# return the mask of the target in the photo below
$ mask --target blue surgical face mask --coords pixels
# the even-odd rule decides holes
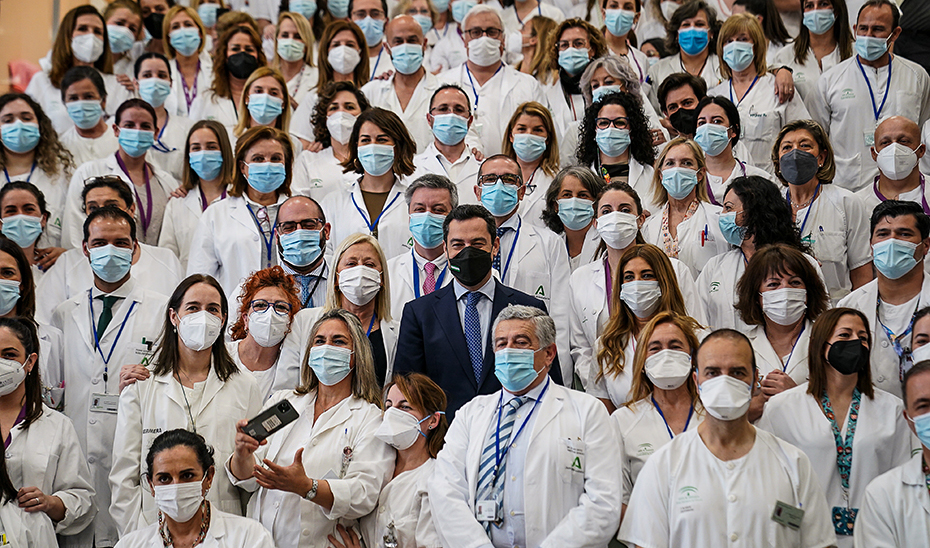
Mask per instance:
[[[305,44],[299,40],[287,38],[279,38],[277,41],[276,51],[279,57],[284,60],[290,62],[296,62],[303,59],[306,48]]]
[[[317,11],[317,4],[315,0],[289,0],[289,11],[296,13],[299,13],[310,21]]]
[[[112,54],[120,54],[129,51],[132,47],[135,41],[135,37],[129,29],[125,27],[117,25],[107,25],[107,32]]]
[[[720,213],[718,220],[718,225],[726,241],[732,245],[737,246],[741,246],[745,232],[745,228],[736,224],[736,217],[738,212]]]
[[[248,96],[248,110],[253,119],[260,125],[270,125],[280,116],[283,111],[283,100],[265,93],[257,93]]]
[[[134,158],[142,157],[154,143],[154,131],[141,130],[126,128],[120,128],[118,139],[119,146],[125,153]]]
[[[930,448],[930,413],[926,413],[911,419],[909,416],[909,420],[914,424],[917,437],[924,446],[925,447]]]
[[[297,267],[305,267],[314,263],[322,253],[321,238],[321,230],[312,230],[298,229],[288,234],[280,234],[279,239],[281,246],[281,256],[288,263]]]
[[[432,2],[438,13],[445,13],[449,9],[450,0],[436,0]]]
[[[873,263],[876,269],[885,277],[891,279],[899,279],[913,269],[919,263],[914,254],[919,244],[891,238],[873,245]]]
[[[418,23],[420,25],[424,35],[430,31],[433,27],[433,22],[431,16],[423,15],[418,13],[412,16]]]
[[[158,78],[153,77],[139,80],[139,94],[142,99],[151,106],[156,108],[162,106],[172,91],[171,82]]]
[[[616,9],[605,10],[605,25],[609,33],[615,36],[624,36],[632,29],[634,22],[635,12],[626,10]]]
[[[4,124],[0,127],[0,139],[6,148],[15,153],[22,154],[33,150],[37,145],[40,139],[40,133],[38,125],[34,123],[26,123],[21,120],[17,120],[12,123]]]
[[[465,17],[470,10],[478,4],[475,0],[455,0],[451,2],[452,15],[455,21],[461,25],[464,21]]]
[[[629,130],[610,127],[605,129],[597,129],[595,141],[599,149],[606,155],[610,157],[618,157],[626,151],[630,144],[630,134]]]
[[[409,217],[409,228],[416,242],[425,249],[433,249],[439,246],[443,243],[443,224],[446,216],[434,214],[430,212],[419,212],[417,213],[411,213]]]
[[[215,26],[217,17],[217,11],[220,7],[219,4],[209,4],[201,3],[198,8],[198,14],[204,26],[211,28]]]
[[[211,181],[217,178],[221,171],[223,164],[222,151],[199,151],[191,152],[189,156],[190,160],[190,165],[200,179],[206,181]]]
[[[827,9],[813,10],[805,12],[803,16],[803,25],[812,33],[818,35],[822,35],[831,29],[835,22],[835,14],[832,8]]]
[[[194,27],[183,27],[170,32],[169,37],[170,44],[181,56],[188,57],[195,54],[201,46],[202,40],[200,36],[199,29]]]
[[[394,147],[389,145],[371,144],[358,147],[358,158],[365,172],[374,176],[380,176],[385,174],[393,168],[394,158]]]
[[[283,163],[269,162],[264,163],[253,163],[247,164],[248,170],[247,180],[249,185],[258,192],[263,194],[274,192],[284,183],[286,176],[286,169]]]
[[[468,123],[467,119],[454,114],[433,115],[433,120],[432,131],[435,137],[443,144],[447,146],[457,145],[463,141],[468,131]]]
[[[89,130],[97,125],[103,115],[103,109],[100,101],[92,100],[81,100],[66,103],[66,109],[69,116],[78,128],[85,130]]]
[[[384,20],[374,19],[369,16],[361,20],[353,21],[363,31],[368,47],[372,47],[378,45],[383,39]]]
[[[2,234],[13,241],[22,248],[26,248],[33,244],[41,234],[43,230],[40,218],[28,215],[20,215],[8,216],[2,220]]]
[[[707,123],[698,127],[695,136],[695,140],[708,156],[717,156],[725,150],[730,141],[728,133],[728,128],[720,125]]]
[[[754,55],[753,44],[747,42],[735,41],[724,46],[723,51],[723,59],[732,71],[739,72],[745,70],[753,63]]]
[[[540,158],[545,152],[547,148],[546,138],[541,136],[525,133],[513,135],[513,147],[516,154],[519,159],[525,162],[532,162]]]
[[[502,217],[511,213],[517,206],[519,202],[518,188],[516,186],[507,184],[500,180],[492,185],[481,185],[481,203],[494,217]]]
[[[332,16],[337,19],[345,19],[348,15],[349,0],[327,0],[327,9]]]
[[[617,85],[602,85],[597,88],[592,90],[592,102],[598,102],[603,97],[608,94],[616,92],[623,92],[621,86]]]
[[[326,386],[333,386],[346,378],[351,371],[351,359],[352,351],[346,348],[327,345],[321,345],[311,347],[308,358],[308,364],[320,383]]]
[[[689,27],[678,31],[678,40],[681,50],[685,53],[693,56],[699,54],[707,48],[709,41],[708,29],[704,28]]]
[[[672,167],[665,169],[662,173],[662,185],[668,191],[669,196],[677,200],[681,200],[687,197],[693,190],[698,182],[697,171],[691,169],[680,167]]]
[[[399,73],[407,75],[413,74],[421,68],[423,61],[423,46],[415,44],[402,44],[391,47],[392,64]]]
[[[495,352],[495,375],[506,390],[512,393],[523,391],[532,384],[539,374],[534,367],[534,356],[536,351],[529,349],[503,348]]]
[[[109,244],[107,245],[88,249],[91,268],[95,275],[106,283],[114,283],[121,280],[129,273],[131,266],[133,250],[129,248],[122,248]]]
[[[564,226],[570,230],[582,230],[590,224],[594,217],[593,203],[590,199],[574,198],[560,199],[557,201],[558,205],[558,215]]]
[[[559,52],[558,59],[558,65],[569,74],[573,76],[581,73],[590,61],[590,55],[587,49],[569,47]]]
[[[20,297],[20,282],[13,280],[0,280],[0,315],[5,315],[14,309]]]
[[[854,49],[859,56],[868,61],[875,61],[884,55],[888,50],[888,38],[879,38],[864,36],[857,36],[854,45]]]

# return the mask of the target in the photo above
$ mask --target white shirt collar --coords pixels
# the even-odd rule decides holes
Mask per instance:
[[[94,285],[92,287],[92,297],[95,298],[106,295],[107,296],[113,296],[125,299],[131,294],[135,287],[135,280],[131,275],[130,278],[122,285],[111,293],[105,293]]]
[[[434,260],[430,261],[420,255],[416,250],[415,247],[413,251],[414,258],[419,269],[424,269],[426,263],[431,262],[439,269],[443,269],[447,261],[446,254],[442,253],[439,257]]]
[[[482,286],[477,292],[480,293],[489,299],[493,304],[495,289],[495,277],[492,275],[487,283]],[[470,292],[456,279],[453,280],[455,297],[458,302],[466,293]]]

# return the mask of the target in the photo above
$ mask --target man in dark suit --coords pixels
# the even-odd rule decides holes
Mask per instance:
[[[454,280],[452,284],[408,303],[404,308],[394,368],[394,373],[417,372],[425,374],[442,387],[448,398],[447,416],[451,421],[456,410],[477,395],[494,393],[502,388],[494,372],[494,353],[490,331],[494,318],[509,304],[533,306],[545,311],[546,307],[542,301],[502,284],[492,276],[492,258],[499,249],[495,219],[484,207],[475,205],[459,205],[445,218],[443,229],[445,250],[449,259],[449,268]],[[550,370],[550,376],[558,383],[563,383],[557,360]]]

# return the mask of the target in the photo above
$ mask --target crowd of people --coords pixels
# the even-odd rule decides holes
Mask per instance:
[[[681,547],[912,548],[930,543],[930,188],[930,90],[927,3],[909,0],[114,0],[69,10],[25,92],[0,95],[0,434],[0,544],[17,548],[272,547],[368,548]]]

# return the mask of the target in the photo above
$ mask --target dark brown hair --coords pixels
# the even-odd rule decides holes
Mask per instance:
[[[392,169],[396,177],[401,178],[413,174],[416,168],[413,162],[413,158],[416,152],[416,144],[403,122],[394,112],[380,108],[375,107],[362,112],[358,117],[349,141],[349,155],[342,164],[345,173],[352,172],[363,174],[364,170],[358,158],[358,141],[361,128],[365,122],[370,122],[386,133],[394,142],[395,157]]]
[[[262,46],[262,40],[258,33],[250,26],[243,26],[239,25],[231,28],[218,38],[213,55],[213,83],[211,90],[216,96],[233,99],[227,67],[227,45],[236,34],[243,34],[249,36],[256,50],[256,57],[259,67],[265,66],[267,62]]]
[[[828,308],[829,302],[826,289],[814,267],[804,254],[795,248],[784,244],[773,244],[758,250],[748,262],[745,272],[737,284],[737,292],[738,300],[735,306],[743,322],[749,325],[765,325],[765,317],[760,300],[760,287],[769,276],[791,274],[800,278],[804,283],[807,294],[807,307],[804,318],[812,322]]]
[[[113,66],[106,22],[96,8],[88,4],[84,4],[74,8],[65,15],[60,24],[51,52],[52,67],[48,74],[49,79],[55,88],[60,88],[61,81],[66,71],[74,66],[74,56],[71,43],[77,20],[80,16],[93,15],[99,18],[103,27],[103,51],[100,57],[93,63],[93,67],[103,74],[113,74]]]
[[[426,435],[427,441],[427,449],[431,458],[436,458],[444,443],[444,437],[449,427],[449,423],[445,415],[447,403],[447,398],[444,392],[435,382],[425,375],[419,373],[411,372],[404,374],[396,374],[383,391],[385,401],[391,387],[396,385],[406,399],[410,406],[428,417],[437,412],[443,412],[439,419],[439,424]]]
[[[818,399],[826,393],[827,383],[827,375],[826,368],[831,367],[824,356],[828,342],[832,336],[837,324],[842,317],[848,315],[857,316],[862,322],[865,328],[870,350],[872,346],[872,335],[867,317],[858,310],[850,308],[833,308],[823,313],[814,324],[810,337],[808,365],[809,369],[809,381],[807,393]],[[872,384],[871,367],[858,371],[857,387],[861,393],[871,399],[874,399],[874,389]]]
[[[284,150],[286,175],[283,183],[275,191],[279,197],[282,193],[291,197],[290,188],[293,170],[294,153],[292,144],[288,134],[276,128],[264,126],[258,126],[249,129],[238,138],[235,153],[235,166],[236,174],[229,195],[239,197],[244,195],[248,187],[248,182],[239,168],[240,163],[245,163],[245,157],[248,151],[257,143],[264,140],[274,140],[281,144]]]

